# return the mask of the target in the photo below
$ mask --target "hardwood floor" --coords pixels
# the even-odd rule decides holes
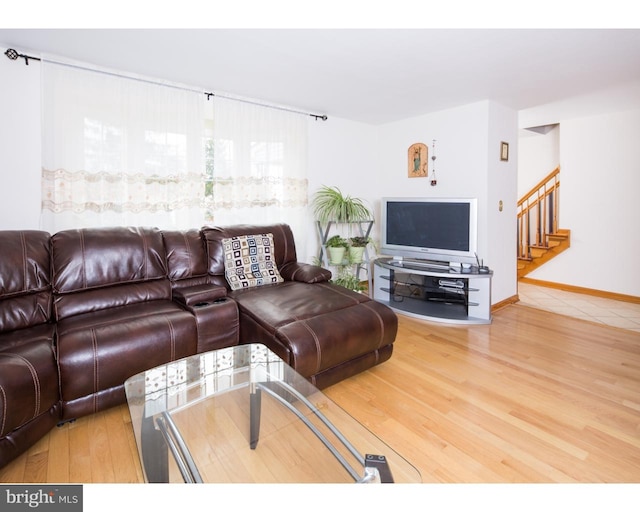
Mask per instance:
[[[514,305],[498,311],[491,326],[453,327],[423,323],[402,317],[398,348],[388,366],[382,365],[361,376],[357,376],[327,391],[329,395],[411,461],[420,470],[424,482],[640,482],[640,335],[630,332]]]
[[[324,390],[326,394],[418,468],[425,482],[640,482],[640,334],[597,324],[515,304],[497,311],[490,326],[455,326],[425,322],[400,316],[400,328],[392,358],[379,366]],[[0,471],[0,482],[139,482],[143,480],[126,405],[57,428],[18,459]]]

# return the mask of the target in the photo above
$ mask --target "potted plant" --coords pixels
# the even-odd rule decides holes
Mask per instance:
[[[338,273],[338,277],[332,281],[333,283],[354,291],[358,292],[362,292],[366,289],[360,281],[349,269],[349,267],[341,267]]]
[[[314,214],[317,220],[324,224],[332,221],[342,223],[361,221],[372,219],[372,213],[361,199],[345,195],[336,187],[322,186],[315,194],[312,203]]]
[[[348,249],[349,261],[354,264],[362,263],[363,259],[363,255],[366,247],[370,241],[369,237],[360,236],[350,237],[349,251]]]
[[[348,246],[347,240],[339,235],[335,235],[326,240],[326,245],[329,256],[329,263],[335,265],[342,265],[345,258],[345,254],[347,250]]]

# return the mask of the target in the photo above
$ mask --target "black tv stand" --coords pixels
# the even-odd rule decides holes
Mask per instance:
[[[372,286],[374,299],[390,307],[399,313],[420,318],[450,323],[481,324],[491,323],[491,282],[492,272],[480,273],[477,267],[466,269],[451,269],[448,264],[441,263],[438,267],[429,266],[429,262],[410,260],[398,261],[388,257],[383,257],[375,260]]]

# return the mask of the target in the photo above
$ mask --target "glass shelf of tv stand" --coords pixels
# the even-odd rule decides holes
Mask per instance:
[[[389,257],[382,257],[374,259],[374,277],[369,289],[373,291],[373,298],[400,313],[419,318],[448,323],[479,324],[491,324],[491,282],[492,272],[479,273],[477,267],[466,269],[437,268],[426,265],[412,265],[412,261],[404,260],[400,264]]]
[[[388,288],[382,286],[380,289],[395,296],[417,300],[427,300],[435,302],[444,302],[460,304],[467,306],[477,306],[479,303],[469,302],[468,297],[468,292],[479,291],[477,288],[469,288],[467,284],[460,288],[452,286],[442,285],[433,285],[421,283],[413,281],[403,281],[382,275],[381,278],[392,283],[392,287]],[[425,295],[431,293],[430,297],[425,299]],[[409,274],[410,278],[414,276]]]
[[[469,306],[478,306],[478,303],[470,302],[468,298],[469,288],[452,288],[444,286],[436,286],[414,282],[405,282],[392,279],[387,276],[380,276],[391,283],[391,287],[382,286],[380,290],[389,294],[389,305],[395,308],[401,308],[404,312],[423,315],[428,311],[429,316],[435,316],[442,319],[464,321],[468,319]]]

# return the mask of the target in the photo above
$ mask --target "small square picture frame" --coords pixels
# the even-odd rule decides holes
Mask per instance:
[[[506,142],[502,141],[500,147],[500,160],[503,161],[508,161],[509,157],[509,144]]]

